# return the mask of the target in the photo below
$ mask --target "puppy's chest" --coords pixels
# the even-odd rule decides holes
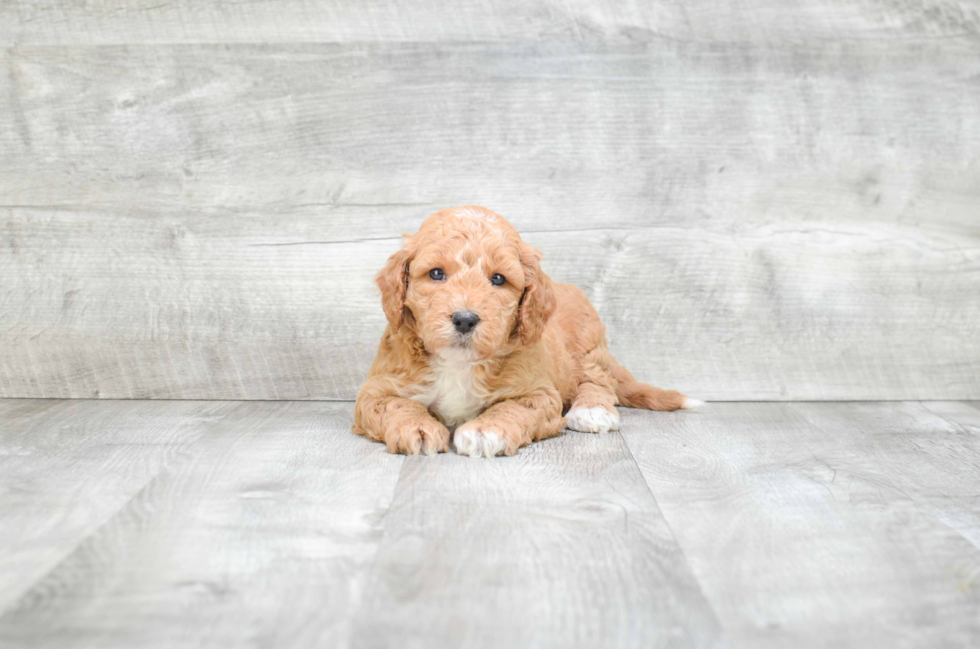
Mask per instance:
[[[480,414],[490,404],[490,394],[482,382],[476,367],[473,363],[453,358],[438,358],[433,361],[428,381],[423,385],[418,387],[418,392],[410,397],[426,406],[430,411],[438,415],[447,426],[455,426],[470,420]]]

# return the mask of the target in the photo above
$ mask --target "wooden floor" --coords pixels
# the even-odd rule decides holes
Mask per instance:
[[[351,402],[104,401],[2,400],[0,408],[0,643],[4,647],[678,647],[975,647],[980,645],[980,408],[976,402],[716,403],[696,413],[654,413],[623,409],[623,433],[592,435],[571,432],[522,450],[516,457],[485,460],[454,455],[403,458],[350,433]]]

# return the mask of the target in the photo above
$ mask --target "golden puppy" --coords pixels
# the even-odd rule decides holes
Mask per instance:
[[[451,433],[457,453],[472,456],[512,455],[531,442],[556,435],[564,427],[583,432],[617,431],[620,421],[615,405],[661,410],[689,409],[702,403],[674,391],[665,391],[639,382],[608,352],[604,326],[584,293],[573,285],[554,283],[540,268],[541,253],[523,242],[515,229],[502,217],[482,207],[468,206],[442,210],[427,218],[415,235],[408,235],[402,249],[391,257],[377,278],[388,323],[368,378],[357,396],[353,431],[386,444],[392,453],[429,454],[448,451]]]

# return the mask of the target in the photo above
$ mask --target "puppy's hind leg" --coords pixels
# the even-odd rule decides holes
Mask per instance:
[[[620,417],[616,408],[617,398],[614,379],[609,371],[600,362],[599,349],[586,355],[584,359],[582,381],[578,387],[578,391],[566,416],[568,421],[566,425],[570,429],[582,432],[603,433],[619,429]]]

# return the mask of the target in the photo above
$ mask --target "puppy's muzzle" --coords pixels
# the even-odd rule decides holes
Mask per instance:
[[[476,314],[466,311],[458,311],[452,314],[452,322],[457,332],[464,335],[470,333],[476,326],[480,319]]]

